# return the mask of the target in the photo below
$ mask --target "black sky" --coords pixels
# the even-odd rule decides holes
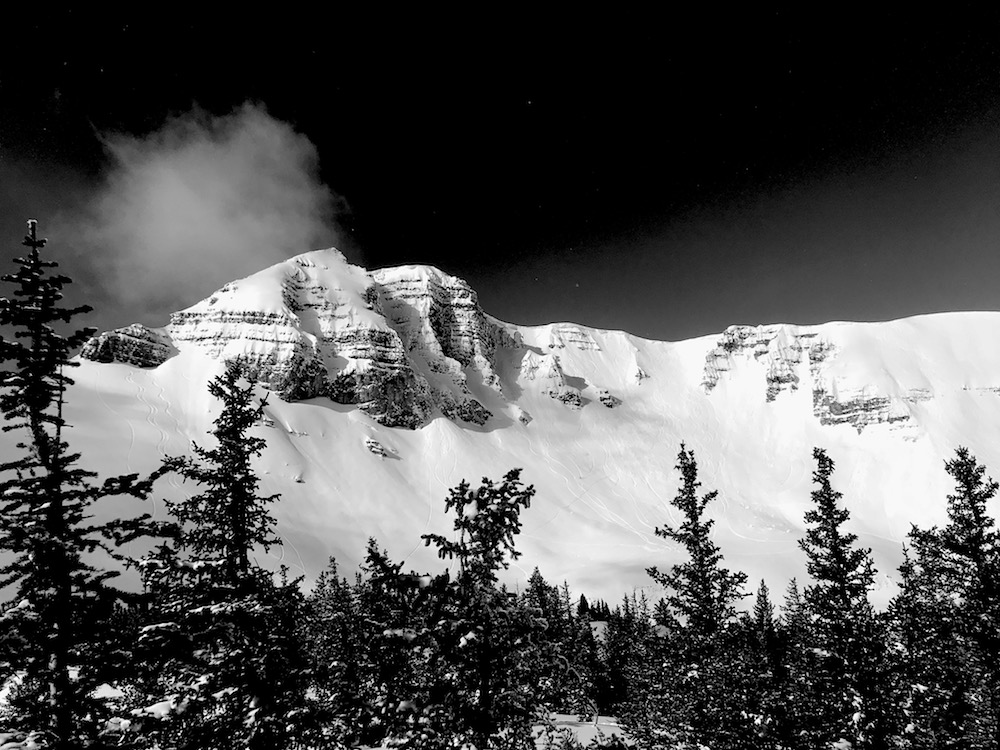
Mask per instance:
[[[883,319],[951,309],[1000,309],[998,246],[1000,242],[1000,15],[950,6],[931,14],[832,10],[826,14],[761,10],[734,15],[719,8],[667,17],[609,14],[544,19],[530,13],[396,17],[387,9],[364,20],[331,5],[322,14],[246,15],[242,18],[116,15],[57,10],[3,27],[0,78],[0,229],[15,248],[24,214],[60,209],[84,198],[110,166],[103,133],[147,134],[195,106],[220,116],[253,101],[315,143],[322,179],[338,196],[339,239],[349,258],[370,268],[401,263],[432,263],[471,282],[490,313],[518,324],[569,320],[668,340],[715,332],[732,323],[821,322],[831,319]],[[119,325],[112,299],[97,299],[98,325]],[[93,267],[79,266],[81,288],[100,292]],[[212,290],[177,291],[178,308]],[[163,324],[162,310],[150,310],[149,324]],[[205,279],[213,289],[229,279]]]

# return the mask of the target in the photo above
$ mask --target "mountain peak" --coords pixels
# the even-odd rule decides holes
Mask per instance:
[[[431,266],[410,265],[369,272],[348,262],[342,253],[332,248],[300,254],[242,279],[227,284],[202,301],[171,315],[170,324],[159,330],[136,325],[97,335],[82,350],[82,358],[105,362],[117,361],[142,367],[157,366],[175,353],[192,348],[215,360],[243,359],[256,379],[288,401],[327,397],[340,404],[354,405],[383,425],[416,428],[436,413],[482,426],[492,413],[470,393],[469,379],[500,397],[502,386],[492,356],[497,347],[514,341],[479,308],[476,294],[466,283]]]
[[[135,325],[95,336],[85,347],[77,388],[100,397],[71,399],[77,420],[109,446],[109,455],[140,455],[139,442],[181,452],[207,429],[203,383],[224,361],[241,357],[259,383],[282,398],[268,400],[268,489],[284,496],[283,533],[307,576],[318,572],[331,552],[347,563],[358,560],[372,533],[420,565],[418,530],[445,532],[439,501],[462,479],[501,475],[515,465],[538,487],[539,501],[526,516],[522,543],[529,563],[598,596],[617,597],[621,586],[644,585],[643,569],[670,557],[651,529],[672,519],[666,501],[678,484],[670,460],[681,441],[696,450],[705,486],[720,491],[718,535],[731,566],[772,580],[803,571],[795,543],[809,499],[811,448],[820,445],[838,462],[838,483],[863,543],[873,548],[879,570],[891,575],[909,524],[937,522],[948,487],[941,463],[960,442],[987,464],[1000,465],[994,424],[1000,423],[1000,349],[991,345],[1000,329],[999,313],[938,314],[882,323],[734,325],[719,334],[670,344],[571,323],[519,327],[487,316],[469,284],[432,266],[411,265],[365,271],[332,249],[305,253],[228,284],[156,329]]]

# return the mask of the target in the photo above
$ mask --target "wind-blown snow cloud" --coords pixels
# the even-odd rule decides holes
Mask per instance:
[[[148,324],[161,324],[169,311],[191,305],[227,281],[244,276],[296,253],[337,244],[334,220],[339,199],[319,181],[317,148],[306,137],[267,113],[263,107],[249,104],[222,118],[198,111],[169,120],[162,128],[146,136],[108,135],[104,140],[112,165],[101,188],[82,210],[61,218],[61,233],[72,236],[77,249],[99,264],[103,285],[118,311]]]

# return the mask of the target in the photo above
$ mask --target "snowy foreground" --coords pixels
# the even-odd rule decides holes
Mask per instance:
[[[804,577],[804,559],[797,545],[809,501],[813,446],[824,447],[837,464],[834,481],[851,513],[851,528],[873,552],[879,574],[875,603],[884,604],[893,592],[902,539],[911,525],[942,521],[949,481],[942,467],[958,445],[965,445],[994,472],[1000,472],[1000,352],[1000,313],[958,313],[926,316],[890,322],[748,327],[684,342],[661,342],[569,324],[526,327],[490,321],[506,330],[512,342],[465,366],[440,354],[417,301],[404,322],[415,367],[435,389],[446,372],[492,413],[482,426],[434,413],[417,429],[385,426],[356,405],[340,404],[324,397],[289,403],[270,395],[265,423],[255,430],[268,444],[259,467],[264,491],[283,495],[275,510],[284,546],[272,551],[271,565],[285,564],[311,582],[334,554],[345,572],[355,568],[371,535],[415,571],[438,570],[441,564],[420,540],[420,534],[447,532],[443,498],[462,479],[498,478],[514,466],[538,489],[517,544],[523,554],[507,580],[518,587],[536,565],[550,581],[567,580],[574,592],[617,601],[623,592],[651,586],[644,568],[675,563],[680,554],[652,534],[655,526],[679,521],[667,502],[679,486],[673,462],[682,440],[696,453],[704,487],[721,493],[710,511],[727,565],[781,591],[790,576]],[[153,470],[165,455],[186,454],[192,440],[203,442],[217,408],[204,385],[222,370],[222,357],[283,351],[294,333],[297,351],[323,333],[310,309],[294,309],[283,302],[283,285],[293,275],[321,289],[332,309],[330,325],[390,326],[362,303],[364,274],[333,251],[319,251],[288,261],[234,284],[191,310],[219,309],[214,328],[175,335],[171,356],[156,367],[86,361],[75,372],[65,411],[71,444],[83,452],[83,464],[105,475]],[[409,267],[379,271],[383,284],[429,285],[433,269]],[[282,340],[268,325],[236,323],[238,309],[281,324]],[[363,368],[364,361],[328,355],[330,372]],[[189,492],[176,478],[161,482],[160,497]]]
[[[557,714],[552,718],[555,728],[558,733],[567,732],[584,746],[596,738],[605,738],[623,735],[615,719],[611,717],[598,717],[596,722],[590,721],[582,722],[576,717],[569,715]],[[13,732],[0,733],[0,750],[39,750],[44,746],[37,742],[35,737]],[[540,737],[537,744],[539,748],[544,747],[544,742]],[[388,746],[381,746],[388,750]]]
[[[597,721],[580,721],[578,717],[567,714],[556,714],[552,717],[555,731],[560,734],[566,734],[575,739],[584,747],[596,738],[605,739],[613,737],[625,737],[615,718],[603,716],[597,717]],[[545,742],[539,727],[539,737],[536,744],[538,748],[545,748]],[[382,747],[389,750],[387,746]]]

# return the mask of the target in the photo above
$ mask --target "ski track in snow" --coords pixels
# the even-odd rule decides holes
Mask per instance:
[[[111,407],[104,395],[103,389],[100,388],[99,380],[97,371],[95,369],[94,374],[95,384],[90,388],[97,393],[102,404],[108,412],[113,414],[126,423],[128,427],[130,435],[128,448],[125,461],[127,473],[132,473],[131,457],[136,440],[136,435],[133,423],[125,415]]]
[[[154,370],[151,375],[151,382],[157,385],[158,389],[157,397],[162,405],[162,413],[172,420],[174,427],[173,433],[178,436],[183,434],[181,423],[171,409],[171,402],[166,396],[166,391],[164,385],[158,381],[156,372]],[[183,493],[182,483],[175,472],[170,472],[166,475],[168,485],[178,494]],[[164,459],[167,455],[166,449],[169,439],[169,434],[158,444],[158,451]],[[152,515],[155,519],[159,510],[155,494],[150,498],[153,505]]]
[[[297,568],[302,575],[309,575],[305,563],[297,548],[289,537],[278,534],[279,542],[277,548],[280,554],[267,553],[271,558],[275,560],[280,564],[284,564],[290,569]],[[290,549],[293,554],[297,564],[286,562],[286,548]]]
[[[427,480],[425,496],[426,514],[424,520],[423,530],[416,536],[416,540],[413,546],[403,557],[400,562],[404,563],[425,544],[421,536],[430,533],[433,514],[433,505],[438,492],[446,493],[451,486],[457,464],[454,439],[446,430],[442,430],[442,443],[436,446],[430,441],[425,439],[421,458],[422,464],[430,468],[426,473]],[[451,456],[452,462],[450,470],[442,473],[442,456]],[[437,487],[431,486],[437,481]]]
[[[604,502],[590,494],[590,490],[606,477],[600,477],[586,487],[581,490],[573,486],[569,479],[570,475],[577,476],[580,480],[584,480],[584,475],[576,461],[570,459],[575,471],[571,469],[569,465],[553,454],[551,441],[546,440],[542,444],[545,449],[545,454],[539,453],[529,442],[529,447],[534,454],[548,463],[561,467],[563,471],[558,473],[566,486],[568,499],[561,502],[553,515],[538,525],[543,528],[549,526],[555,522],[570,505],[571,501],[581,501],[589,508],[595,512],[600,520],[629,530],[634,533],[639,533],[624,517],[610,510]],[[562,455],[572,456],[572,450],[567,450]],[[571,445],[579,446],[579,442],[575,439]],[[533,534],[534,538],[542,538],[540,534]],[[594,473],[592,465],[590,473]]]

